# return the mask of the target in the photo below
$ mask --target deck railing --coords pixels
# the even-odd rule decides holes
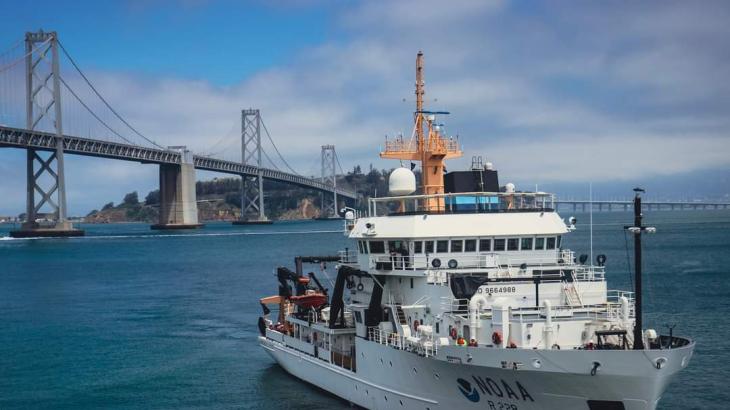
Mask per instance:
[[[470,192],[468,193],[453,193],[422,195],[415,195],[392,197],[370,198],[368,202],[368,211],[370,216],[378,216],[378,211],[384,209],[390,209],[390,206],[397,207],[397,212],[385,212],[390,214],[429,213],[478,213],[508,211],[551,211],[555,209],[555,195],[541,192],[517,192],[513,193],[499,192]],[[436,209],[433,204],[437,204]]]
[[[368,327],[368,339],[374,342],[402,350],[410,351],[419,354],[429,357],[437,354],[438,348],[434,342],[432,336],[423,340],[419,337],[404,338],[395,332],[386,332],[376,326],[372,327]]]

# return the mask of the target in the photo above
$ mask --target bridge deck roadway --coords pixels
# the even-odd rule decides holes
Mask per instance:
[[[136,146],[129,144],[104,141],[67,135],[64,135],[64,153],[154,164],[180,164],[182,155],[176,151]],[[9,127],[0,125],[0,147],[9,147],[25,149],[30,148],[38,150],[51,151],[55,150],[56,142],[56,134]],[[257,167],[236,162],[201,156],[194,156],[194,167],[198,169],[237,175],[255,176],[259,172]],[[263,178],[283,182],[306,188],[327,192],[333,192],[332,188],[320,181],[295,174],[267,168],[262,168]],[[336,191],[338,195],[352,199],[356,199],[356,193],[338,188]]]

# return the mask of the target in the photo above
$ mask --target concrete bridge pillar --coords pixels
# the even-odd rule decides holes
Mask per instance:
[[[192,153],[183,147],[175,147],[181,152],[181,164],[160,164],[160,202],[159,223],[151,226],[152,229],[160,230],[173,229],[191,229],[203,227],[198,220],[198,215],[196,197],[196,180]]]

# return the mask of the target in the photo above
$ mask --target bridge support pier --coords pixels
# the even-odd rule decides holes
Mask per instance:
[[[84,230],[74,229],[67,217],[67,210],[64,169],[64,144],[63,139],[58,44],[57,32],[47,33],[40,31],[26,33],[25,41],[26,53],[26,126],[30,131],[44,125],[53,130],[56,138],[55,150],[49,155],[40,155],[36,150],[27,148],[27,189],[26,220],[21,226],[21,230],[10,231],[10,236],[16,238],[39,237],[63,237],[84,236]],[[52,208],[55,221],[48,223],[38,222],[43,205],[48,205]],[[42,181],[48,181],[50,176],[50,186],[44,187]],[[36,204],[36,193],[40,194],[40,201]],[[39,166],[36,170],[36,161]]]
[[[183,147],[177,147],[181,152],[181,164],[160,164],[160,200],[159,223],[152,225],[150,229],[159,230],[186,229],[195,229],[204,226],[198,222],[198,213],[196,199],[196,187],[195,170],[192,160],[192,154]]]

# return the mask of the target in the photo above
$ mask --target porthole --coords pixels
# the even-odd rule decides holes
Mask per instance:
[[[417,370],[414,366],[413,371],[414,372],[412,373],[417,374]]]
[[[401,400],[399,400],[400,405],[403,406],[404,406],[403,401]]]
[[[387,402],[388,401],[387,396],[384,396],[385,401]]]
[[[380,358],[380,359],[381,364],[385,363],[384,362],[382,358]]]
[[[365,358],[363,357],[365,357],[364,352],[361,352],[361,357]]]
[[[389,361],[389,365],[392,367],[393,366],[392,361]]]
[[[439,380],[440,378],[439,374],[438,373],[434,373],[433,375],[436,380]]]

